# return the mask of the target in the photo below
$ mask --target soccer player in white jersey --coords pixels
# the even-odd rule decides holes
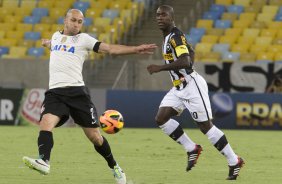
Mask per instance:
[[[201,146],[193,142],[183,130],[177,121],[171,118],[181,113],[185,108],[188,109],[192,117],[197,124],[203,134],[205,134],[210,141],[216,148],[221,153],[225,156],[228,162],[229,168],[228,180],[236,180],[239,172],[244,163],[243,159],[235,154],[222,131],[217,128],[211,121],[212,117],[211,108],[208,92],[208,87],[206,82],[203,77],[196,72],[193,68],[194,54],[194,50],[187,42],[185,36],[174,24],[174,12],[172,6],[162,5],[157,9],[156,16],[157,23],[160,29],[162,30],[164,38],[163,47],[163,56],[165,61],[165,65],[149,65],[147,68],[150,74],[156,73],[162,71],[168,71],[174,86],[165,96],[162,101],[155,119],[157,123],[164,133],[183,146],[188,156],[188,161],[186,171],[191,170],[195,165],[202,150]]]
[[[87,34],[80,32],[83,24],[84,17],[82,12],[76,9],[72,9],[67,12],[64,22],[64,30],[54,33],[51,40],[43,39],[42,45],[51,49],[49,71],[49,89],[45,94],[45,98],[41,109],[40,128],[38,142],[39,158],[34,159],[29,157],[23,157],[23,161],[27,166],[44,174],[49,174],[50,170],[50,156],[53,145],[53,137],[52,132],[53,128],[60,126],[68,119],[70,114],[76,123],[80,125],[88,139],[93,143],[96,150],[106,160],[108,165],[111,169],[118,184],[126,184],[126,177],[123,171],[117,163],[113,156],[110,146],[105,137],[102,136],[99,131],[99,124],[96,110],[94,105],[91,100],[88,90],[84,85],[82,74],[82,69],[83,63],[89,51],[99,52],[119,55],[122,54],[151,54],[157,46],[154,44],[147,44],[136,46],[117,45],[100,42]]]

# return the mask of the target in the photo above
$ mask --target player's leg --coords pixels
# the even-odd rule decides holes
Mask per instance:
[[[102,136],[99,130],[99,124],[97,112],[95,107],[91,100],[89,93],[87,88],[81,88],[82,90],[80,95],[76,98],[70,98],[71,103],[67,104],[70,106],[70,113],[75,122],[81,126],[85,134],[88,138],[93,144],[96,151],[107,161],[108,165],[111,169],[118,184],[126,184],[126,177],[123,171],[120,167],[116,162],[114,158],[109,144],[106,138]]]
[[[115,178],[118,184],[125,184],[126,182],[126,178],[125,174],[121,168],[116,162],[111,151],[110,145],[109,144],[106,138],[101,135],[98,127],[94,128],[87,128],[83,127],[83,130],[85,134],[88,138],[94,145],[95,150],[107,161],[109,167],[111,168]]]
[[[49,174],[50,170],[50,166],[49,163],[51,151],[54,143],[53,138],[52,131],[55,126],[56,126],[60,119],[59,117],[51,114],[44,114],[40,122],[40,130],[38,138],[38,146],[39,158],[37,158],[23,157],[23,160],[26,165],[32,169],[36,170],[41,173],[44,174]]]
[[[38,171],[43,174],[49,174],[50,170],[50,166],[49,163],[51,151],[54,143],[53,138],[52,132],[53,128],[59,124],[63,124],[67,119],[69,114],[69,110],[67,106],[59,99],[60,97],[48,90],[45,94],[45,98],[43,103],[40,121],[40,130],[37,143],[38,143],[38,146],[39,158],[35,159],[27,157],[23,157],[23,160],[25,164],[29,167]]]
[[[158,125],[162,130],[162,131],[170,137],[175,141],[183,146],[188,155],[188,165],[185,171],[189,171],[195,165],[198,158],[202,150],[201,146],[194,143],[184,131],[180,125],[176,120],[172,119],[172,117],[177,115],[181,113],[184,108],[183,104],[179,98],[177,97],[170,91],[166,95],[162,101],[159,109],[155,119]]]
[[[237,177],[241,167],[243,166],[244,162],[244,160],[237,155],[235,154],[226,137],[224,133],[209,121],[205,121],[207,122],[197,122],[198,125],[201,131],[207,136],[210,141],[220,153],[226,157],[229,167],[228,181],[229,180],[236,180]]]
[[[187,153],[188,159],[187,168],[186,166],[186,171],[190,171],[195,165],[200,154],[202,150],[201,146],[194,143],[184,131],[180,125],[176,120],[170,118],[173,116],[177,115],[178,113],[177,111],[170,107],[160,107],[156,117],[156,121],[159,126],[163,131],[166,134],[179,144],[181,144]]]
[[[83,128],[83,130],[85,134],[88,138],[93,144],[95,149],[100,155],[104,157],[107,162],[109,167],[113,169],[113,168],[116,164],[116,162],[112,154],[110,146],[106,138],[101,135],[99,129],[97,128]]]
[[[211,121],[212,117],[211,108],[210,102],[208,94],[208,88],[205,80],[200,76],[196,75],[190,83],[190,89],[194,89],[191,91],[194,98],[190,98],[190,103],[184,103],[190,111],[193,118],[197,123],[202,133],[206,135],[210,141],[220,153],[222,153],[226,158],[228,162],[229,167],[232,168],[229,173],[229,177],[226,179],[235,179],[238,175],[240,169],[243,165],[244,161],[235,154],[228,141],[224,133],[214,125]],[[233,173],[230,175],[232,169]]]

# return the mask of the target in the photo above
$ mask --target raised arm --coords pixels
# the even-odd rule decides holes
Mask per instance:
[[[175,70],[184,69],[191,69],[192,67],[192,61],[190,57],[190,56],[185,54],[185,55],[180,56],[177,60],[169,64],[159,65],[149,65],[147,68],[147,69],[150,74],[157,73],[161,71]]]
[[[98,52],[103,53],[108,53],[112,55],[118,55],[135,54],[153,54],[154,50],[158,47],[157,46],[156,44],[144,44],[137,46],[130,46],[122,45],[110,44],[104,43],[102,42],[99,47],[99,48]]]
[[[44,47],[48,47],[47,48],[51,49],[51,40],[47,39],[41,39],[42,43],[43,48]]]

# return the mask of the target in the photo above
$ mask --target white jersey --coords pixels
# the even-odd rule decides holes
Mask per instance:
[[[98,40],[84,33],[81,33],[74,36],[70,36],[64,35],[59,32],[55,32],[52,37],[51,42],[51,49],[49,69],[49,89],[62,87],[73,86],[84,86],[84,83],[82,73],[83,64],[88,54],[88,51],[93,51],[93,49]]]

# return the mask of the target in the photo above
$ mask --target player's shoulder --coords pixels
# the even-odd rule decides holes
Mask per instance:
[[[86,39],[87,40],[92,39],[90,40],[95,39],[96,41],[96,38],[95,38],[89,34],[87,33],[80,33],[76,36],[82,39]]]
[[[89,34],[82,32],[78,34],[77,35],[77,36],[82,37],[88,37],[89,35]]]
[[[59,31],[57,31],[53,33],[53,36],[59,36],[63,34]]]
[[[177,37],[185,35],[184,34],[181,30],[176,27],[175,26],[172,30],[172,37]]]
[[[55,39],[59,38],[62,34],[58,31],[54,32],[52,36],[52,40]]]
[[[87,38],[91,37],[88,33],[84,33],[82,32],[78,34],[77,35],[77,36],[83,38]]]

